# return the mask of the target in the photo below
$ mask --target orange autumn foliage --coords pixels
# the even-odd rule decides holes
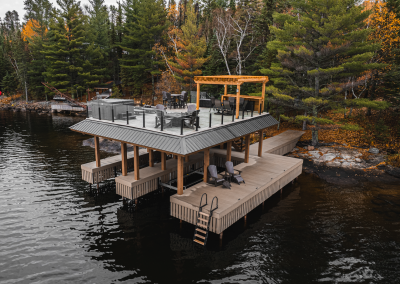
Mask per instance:
[[[35,20],[34,19],[30,19],[24,26],[22,30],[22,36],[25,41],[34,37],[38,36],[37,32],[35,32],[35,29],[37,29],[40,27],[39,23]],[[47,28],[46,31],[47,33]]]

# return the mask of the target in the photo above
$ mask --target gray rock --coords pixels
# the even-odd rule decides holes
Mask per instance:
[[[292,151],[298,151],[299,149],[295,147]]]
[[[309,151],[309,153],[313,158],[318,159],[322,156],[320,154],[319,151]]]
[[[336,154],[324,154],[326,155],[322,155],[324,156],[322,157],[324,161],[330,161],[334,159],[335,157],[336,159]]]
[[[355,166],[355,163],[353,162],[344,162],[340,165],[345,168],[350,168]]]
[[[373,147],[372,146],[369,150],[370,153],[377,154],[379,153],[379,149]]]
[[[400,178],[400,168],[396,168],[391,166],[387,166],[389,167],[386,167],[385,172],[390,175],[395,177]]]
[[[349,159],[354,158],[349,154],[340,154],[340,157],[344,159]]]
[[[329,162],[325,165],[332,167],[340,167],[341,165],[341,163],[337,161],[333,161]]]
[[[358,163],[361,163],[363,161],[359,158],[357,158],[354,160]]]

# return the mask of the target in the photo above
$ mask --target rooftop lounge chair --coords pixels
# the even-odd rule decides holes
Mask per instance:
[[[188,105],[188,110],[187,111],[189,114],[193,112],[194,111],[196,111],[196,105]]]
[[[157,104],[156,107],[157,110],[165,110],[165,106],[161,104]]]
[[[208,168],[208,170],[210,174],[210,183],[213,182],[215,186],[215,188],[218,184],[222,184],[225,180],[226,179],[218,177],[217,167],[214,165],[209,165]]]
[[[186,91],[182,91],[180,98],[179,96],[180,104],[183,107],[185,107],[185,105],[187,106],[188,95]]]
[[[232,181],[232,179],[238,183],[240,185],[241,182],[245,183],[245,182],[241,176],[242,175],[240,175],[242,171],[236,170],[234,169],[233,164],[231,161],[227,161],[225,164],[226,168],[226,176],[230,179],[228,180]],[[235,171],[239,173],[237,174],[235,174]]]

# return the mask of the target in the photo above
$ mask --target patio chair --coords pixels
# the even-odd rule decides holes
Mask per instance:
[[[226,180],[223,178],[218,177],[217,167],[214,165],[209,165],[208,168],[208,170],[210,174],[210,179],[209,177],[210,183],[214,183],[215,187],[219,184],[221,184]]]
[[[240,185],[241,182],[245,183],[245,182],[241,176],[241,172],[243,171],[235,170],[234,169],[233,164],[231,161],[227,161],[225,164],[226,168],[226,175],[229,179],[230,181],[234,180],[235,181]],[[237,174],[235,174],[235,171],[239,173]]]
[[[167,104],[171,109],[173,104],[174,105],[175,104],[174,99],[172,99],[171,95],[172,94],[167,92],[166,94],[166,98]]]
[[[246,102],[243,108],[245,112],[246,110],[247,114],[252,111],[254,111],[254,103],[256,102],[252,101],[246,101],[247,103]]]
[[[158,110],[165,110],[165,106],[162,104],[157,104],[155,108]]]
[[[224,112],[227,114],[231,113],[232,109],[228,100],[224,100],[222,110],[222,114],[224,114]]]
[[[185,120],[185,125],[190,128],[194,129],[196,124],[196,119],[200,110],[195,110],[190,113],[190,117],[186,119]],[[190,105],[189,106],[190,108]]]
[[[196,105],[188,105],[188,110],[187,111],[189,114],[193,112],[194,111],[196,111]]]
[[[188,95],[186,91],[182,91],[180,98],[179,96],[180,103],[182,107],[185,107],[185,103],[187,107],[187,103]]]
[[[164,106],[167,101],[167,96],[165,91],[162,91],[162,94],[163,104]]]
[[[223,110],[222,105],[220,100],[215,100],[215,102],[213,108],[214,111],[218,111],[216,112],[219,113],[223,112]]]
[[[155,124],[155,128],[159,128],[157,127],[161,126],[161,122],[163,119],[163,128],[172,127],[172,120],[169,119],[165,117],[165,110],[157,110],[156,113]]]

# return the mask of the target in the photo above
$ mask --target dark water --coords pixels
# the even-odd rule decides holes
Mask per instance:
[[[94,160],[94,149],[79,146],[87,137],[70,131],[67,127],[79,121],[75,118],[0,111],[0,283],[114,283],[118,282],[137,283],[313,283],[317,282],[336,283],[400,283],[400,186],[375,184],[353,187],[333,186],[304,173],[295,184],[285,187],[283,195],[277,194],[248,215],[247,224],[241,220],[224,232],[224,239],[221,245],[217,236],[211,235],[206,249],[192,242],[194,226],[184,223],[181,227],[178,220],[169,216],[169,194],[156,193],[140,200],[138,211],[131,213],[121,209],[122,201],[112,192],[113,183],[109,182],[103,194],[96,197],[88,191],[88,185],[81,180],[80,164]]]

